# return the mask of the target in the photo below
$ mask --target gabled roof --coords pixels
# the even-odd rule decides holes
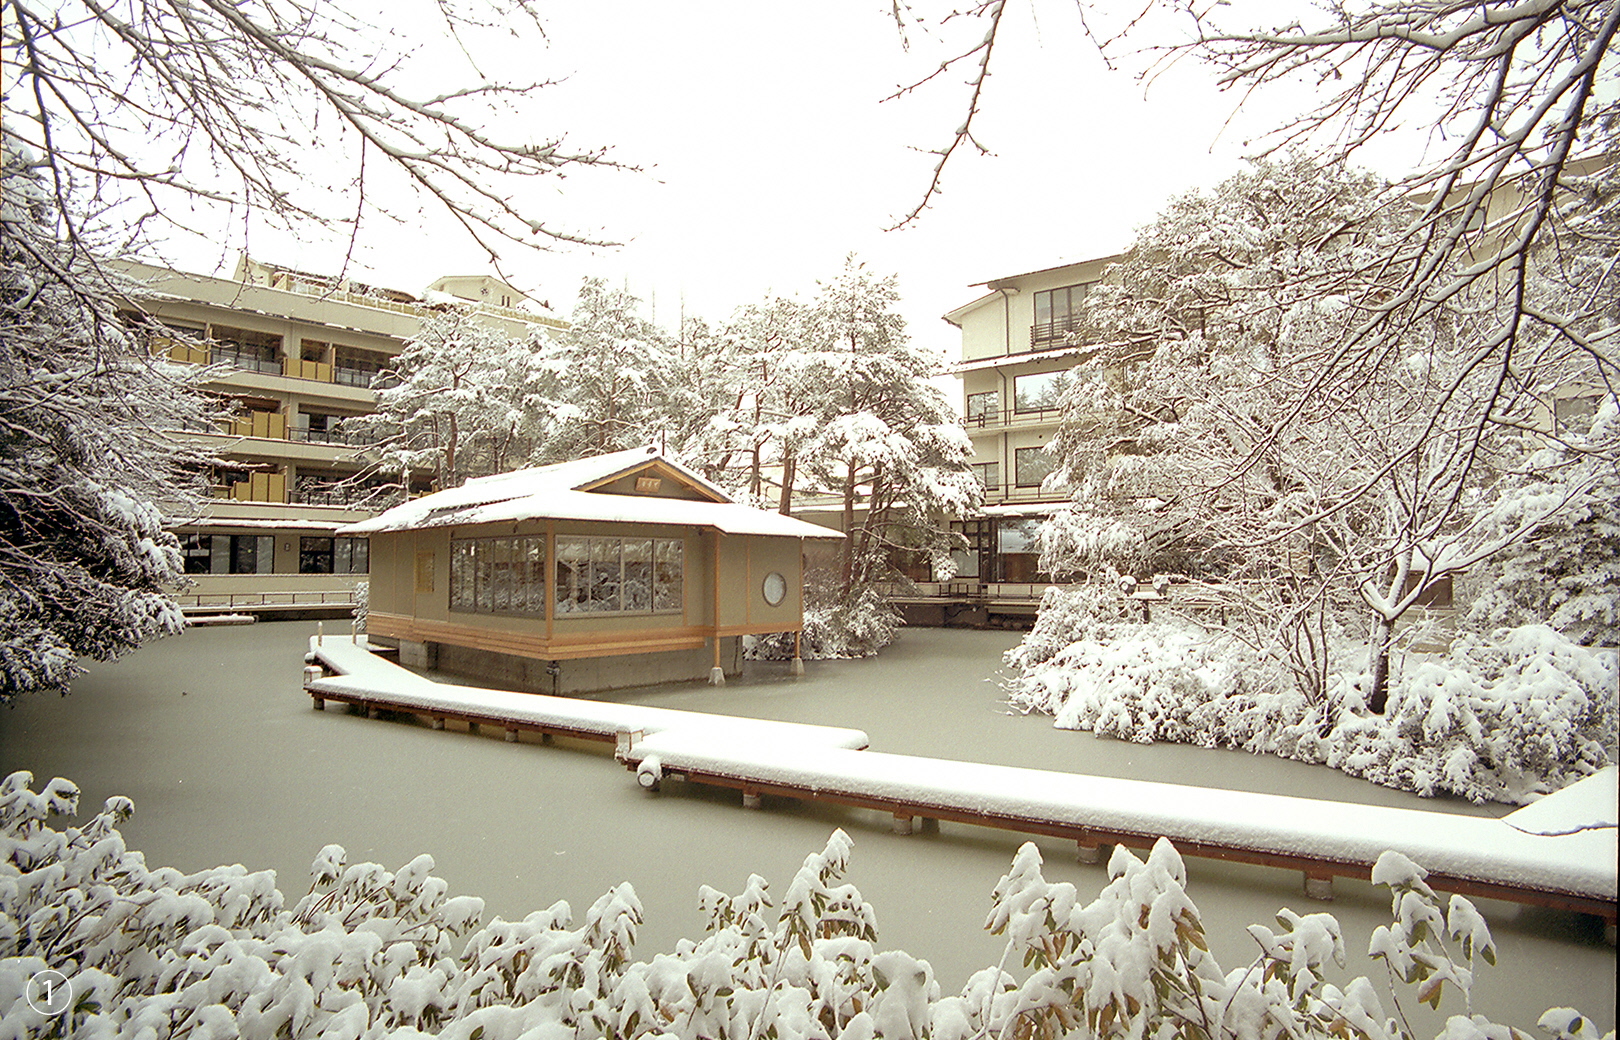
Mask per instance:
[[[656,447],[646,447],[470,480],[460,487],[431,494],[396,507],[370,519],[340,529],[339,534],[358,535],[429,528],[540,519],[558,519],[710,527],[725,533],[804,538],[843,538],[839,532],[776,513],[736,504],[721,488],[676,461],[663,457]],[[649,473],[676,481],[701,496],[701,500],[598,490],[622,477]]]

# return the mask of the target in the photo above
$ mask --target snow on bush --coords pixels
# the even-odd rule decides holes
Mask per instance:
[[[798,640],[800,655],[807,659],[843,659],[873,656],[894,641],[902,621],[896,609],[872,588],[864,587],[855,591],[848,602],[807,602],[803,613],[803,627]],[[795,636],[790,632],[757,637],[745,643],[745,652],[752,660],[787,660],[794,656]]]
[[[1604,657],[1541,624],[1499,631],[1489,638],[1466,636],[1458,640],[1445,661],[1423,661],[1408,669],[1393,686],[1384,715],[1344,713],[1325,742],[1326,763],[1376,782],[1428,795],[1449,792],[1477,801],[1523,803],[1598,770],[1615,758],[1617,679],[1613,656]]]
[[[1300,693],[1277,663],[1224,632],[1208,632],[1179,621],[1140,624],[1119,620],[1117,598],[1083,586],[1074,590],[1049,589],[1034,630],[1006,658],[1017,673],[1008,683],[1009,704],[1018,709],[1052,714],[1056,725],[1139,742],[1168,741],[1268,753],[1331,766],[1380,784],[1429,796],[1440,794],[1520,804],[1589,774],[1616,758],[1616,674],[1613,659],[1578,645],[1544,625],[1500,630],[1487,638],[1464,636],[1444,660],[1418,660],[1394,680],[1385,713],[1368,712],[1360,692],[1361,675],[1334,675],[1326,701],[1314,701]]]
[[[1373,879],[1392,891],[1392,924],[1375,930],[1369,952],[1389,965],[1393,1018],[1366,977],[1338,986],[1327,979],[1345,960],[1344,936],[1331,915],[1279,912],[1280,932],[1259,924],[1248,929],[1260,952],[1253,963],[1224,971],[1211,954],[1180,856],[1162,839],[1144,862],[1118,848],[1109,863],[1110,883],[1084,905],[1072,884],[1046,882],[1035,845],[1025,844],[994,891],[986,928],[1008,941],[1000,964],[976,973],[959,994],[944,997],[927,961],[878,948],[874,910],[844,878],[853,842],[841,830],[805,861],[775,909],[767,882],[755,874],[735,897],[704,886],[699,895],[708,934],[643,962],[632,955],[642,909],[629,883],[613,887],[593,904],[577,928],[568,903],[481,926],[482,900],[450,895],[425,854],[392,873],[375,864],[347,864],[342,848],[327,845],[314,859],[311,891],[289,911],[271,872],[224,866],[191,874],[148,866],[125,846],[116,826],[134,810],[128,799],[114,797],[85,826],[54,830],[47,819],[76,812],[79,790],[61,778],[34,792],[30,773],[15,773],[0,784],[0,1040],[42,1036],[271,1040],[278,1038],[444,1037],[448,1040],[639,1040],[970,1040],[1047,1040],[1071,1031],[1098,1038],[1199,1037],[1208,1040],[1412,1040],[1394,980],[1416,987],[1415,998],[1438,1007],[1449,986],[1467,1005],[1474,956],[1496,963],[1489,928],[1468,900],[1454,895],[1444,912],[1419,867],[1394,852],[1379,859]],[[48,967],[63,974],[75,998],[66,1012],[48,1017],[26,1002],[27,980]],[[1539,1026],[1557,1040],[1598,1040],[1591,1021],[1567,1007],[1544,1014]],[[1452,1015],[1441,1038],[1459,1040],[1523,1036],[1478,1016]]]

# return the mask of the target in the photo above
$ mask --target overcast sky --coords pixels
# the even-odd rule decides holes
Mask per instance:
[[[1108,70],[1083,37],[1075,5],[1064,3],[1010,7],[976,133],[994,156],[960,153],[945,175],[945,192],[911,229],[883,230],[916,204],[928,182],[934,157],[916,151],[944,144],[965,113],[964,71],[947,73],[916,95],[884,103],[882,98],[936,65],[952,46],[982,35],[982,25],[958,23],[950,41],[916,36],[906,51],[887,8],[874,0],[817,4],[595,0],[552,9],[544,52],[480,56],[516,80],[567,75],[566,82],[537,93],[528,112],[537,139],[565,132],[574,147],[603,145],[645,173],[576,173],[528,201],[550,223],[626,242],[617,250],[562,249],[542,256],[513,251],[504,263],[513,283],[567,315],[582,277],[600,275],[641,295],[662,325],[673,328],[682,309],[715,322],[770,293],[807,296],[853,251],[878,272],[899,274],[905,314],[915,339],[946,354],[958,349],[956,334],[939,316],[983,292],[973,285],[1000,276],[1116,252],[1174,194],[1214,183],[1238,167],[1244,127],[1222,128],[1232,104],[1196,66],[1179,67],[1148,90],[1131,73]],[[438,275],[489,270],[479,250],[441,219],[402,228],[371,220],[361,230],[355,276],[416,293]],[[331,272],[342,262],[343,244],[257,233],[250,246],[259,260]],[[195,270],[235,259],[203,250],[184,257]]]

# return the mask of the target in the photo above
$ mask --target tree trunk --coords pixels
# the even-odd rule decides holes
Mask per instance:
[[[1386,709],[1388,692],[1390,645],[1392,640],[1393,622],[1379,614],[1374,622],[1370,639],[1369,656],[1369,683],[1367,704],[1370,710],[1382,715]]]
[[[842,596],[847,600],[852,588],[854,573],[853,569],[854,559],[853,518],[857,465],[852,461],[847,465],[846,482],[844,492],[843,517],[842,527],[845,537],[843,548],[842,575]]]
[[[796,478],[796,457],[790,453],[785,455],[782,461],[782,482],[778,510],[781,515],[790,515],[793,486]]]

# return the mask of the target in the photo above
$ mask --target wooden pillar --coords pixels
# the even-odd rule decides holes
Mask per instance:
[[[1333,879],[1331,874],[1313,874],[1307,871],[1304,875],[1304,888],[1306,897],[1321,901],[1332,901],[1334,897],[1333,892]]]
[[[1076,839],[1077,851],[1077,861],[1081,864],[1096,864],[1101,862],[1104,847],[1102,844],[1086,838]]]
[[[712,617],[713,665],[710,672],[709,683],[716,686],[725,686],[724,670],[721,663],[720,633],[721,621],[721,587],[720,574],[722,533],[716,528],[712,542]]]
[[[893,832],[897,835],[909,835],[913,832],[912,821],[912,816],[907,812],[898,810],[893,813]]]
[[[758,809],[762,808],[762,797],[758,792],[744,788],[742,792],[742,807],[750,809]]]

